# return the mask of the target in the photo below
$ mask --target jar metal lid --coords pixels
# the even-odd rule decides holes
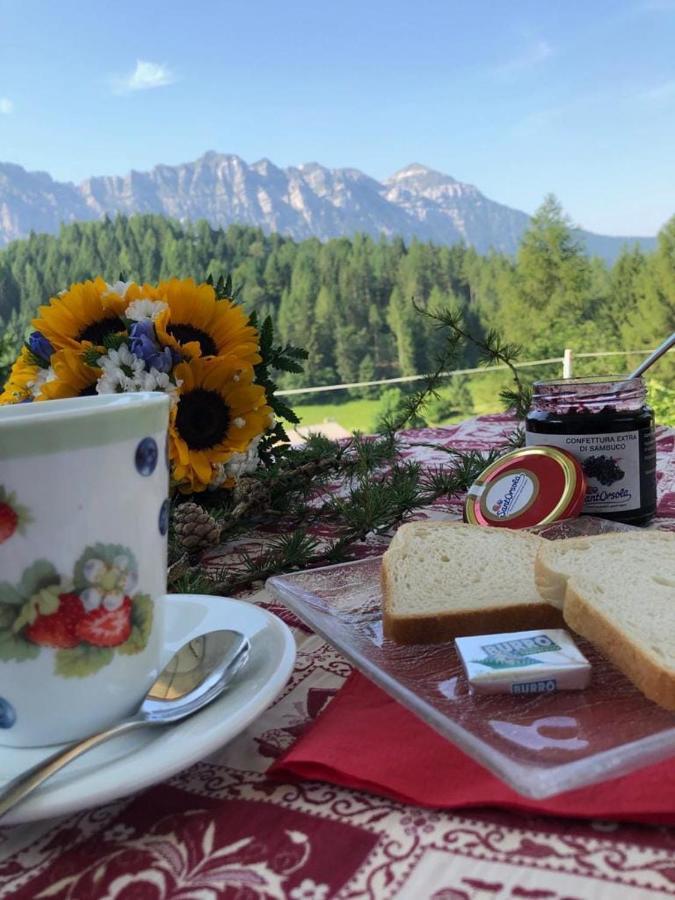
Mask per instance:
[[[509,452],[488,466],[469,489],[464,506],[464,520],[472,524],[518,529],[551,523],[558,520],[579,515],[583,506],[586,490],[586,480],[580,464],[572,454],[559,448],[546,446],[533,446]]]

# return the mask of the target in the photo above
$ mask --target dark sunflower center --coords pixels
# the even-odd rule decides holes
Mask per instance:
[[[175,338],[181,345],[195,341],[199,343],[201,350],[202,356],[209,356],[217,354],[217,347],[212,337],[200,329],[188,324],[171,324],[167,326],[167,332]]]
[[[227,432],[230,422],[230,411],[223,399],[218,393],[201,388],[197,388],[181,396],[176,417],[176,427],[179,434],[191,450],[201,450],[215,446],[223,440]]]
[[[92,323],[85,327],[77,336],[77,341],[88,341],[97,346],[101,346],[105,337],[123,331],[125,327],[121,319],[116,316],[112,316]]]
[[[78,396],[84,397],[85,396],[93,396],[97,394],[96,387],[95,383],[85,388],[80,391]]]

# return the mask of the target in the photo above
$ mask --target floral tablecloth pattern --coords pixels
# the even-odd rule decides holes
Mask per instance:
[[[58,819],[0,829],[0,897],[86,900],[92,898],[199,900],[238,900],[359,898],[421,900],[603,900],[607,898],[637,900],[675,894],[675,829],[669,828],[524,816],[486,809],[472,814],[425,810],[369,794],[317,782],[283,783],[266,777],[267,767],[308,727],[343,684],[350,671],[349,663],[261,590],[247,599],[279,614],[294,630],[299,655],[292,677],[277,701],[248,729],[219,752],[163,784],[106,806]],[[430,465],[447,462],[447,454],[424,446],[428,442],[482,450],[500,443],[513,426],[507,416],[485,416],[447,428],[408,432],[404,437],[405,453]],[[658,429],[659,526],[675,530],[675,432]],[[439,505],[430,515],[457,517],[460,504]],[[380,541],[364,546],[364,553],[382,552]]]

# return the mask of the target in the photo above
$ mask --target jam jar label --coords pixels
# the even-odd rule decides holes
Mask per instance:
[[[582,466],[588,485],[583,511],[587,514],[615,513],[639,509],[641,505],[640,486],[640,448],[639,432],[636,430],[596,434],[547,434],[528,432],[526,436],[526,446],[542,445],[559,447],[568,451],[578,459]]]

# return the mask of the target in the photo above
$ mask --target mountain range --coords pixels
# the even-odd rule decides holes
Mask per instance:
[[[362,232],[372,235],[401,236],[406,242],[414,237],[447,245],[461,241],[483,253],[491,249],[513,254],[530,220],[527,214],[487,198],[476,187],[414,162],[381,182],[354,168],[330,169],[315,163],[280,169],[266,158],[250,165],[236,155],[209,152],[193,162],[173,166],[158,165],[148,172],[131,171],[127,176],[96,176],[77,184],[56,181],[46,172],[30,172],[13,163],[0,163],[0,246],[27,235],[30,231],[54,233],[62,223],[100,219],[118,214],[158,213],[183,221],[205,219],[215,227],[236,223],[261,227],[266,232],[279,232],[299,240],[314,236],[322,240]],[[624,244],[637,242],[646,250],[654,249],[656,238],[613,237],[578,231],[589,252],[613,262]]]

